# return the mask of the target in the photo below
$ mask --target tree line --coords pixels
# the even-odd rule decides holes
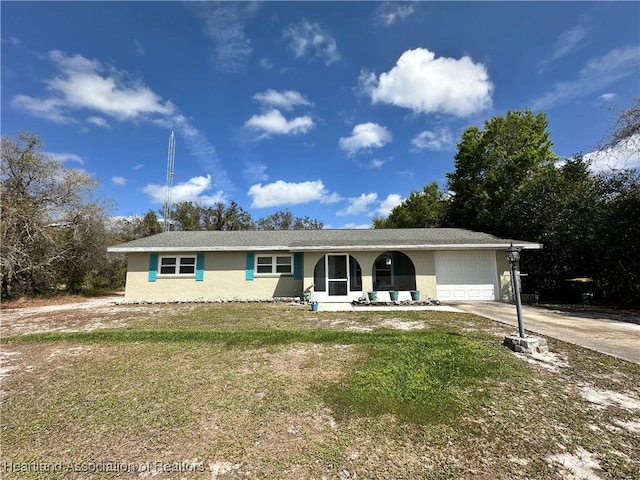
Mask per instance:
[[[72,293],[112,290],[124,286],[126,267],[126,256],[106,253],[107,247],[162,232],[162,223],[155,211],[150,210],[144,215],[116,219],[108,214],[113,206],[109,201],[95,197],[97,182],[82,170],[67,168],[60,162],[42,153],[42,140],[35,133],[21,132],[16,138],[2,137],[1,154],[0,213],[1,217],[0,248],[1,298],[52,294],[61,291]],[[307,217],[296,217],[287,209],[256,220],[235,202],[207,207],[191,202],[181,202],[173,205],[170,217],[172,230],[243,230],[322,229],[324,223]]]
[[[375,218],[373,228],[456,227],[490,233],[502,237],[543,243],[543,250],[524,252],[521,258],[521,270],[529,275],[523,278],[523,289],[539,293],[543,299],[566,299],[572,285],[570,280],[579,277],[591,278],[598,298],[609,302],[640,303],[640,179],[637,169],[622,169],[594,172],[588,159],[581,154],[569,159],[561,159],[554,153],[546,115],[525,110],[512,112],[486,121],[483,128],[469,127],[462,134],[454,159],[454,171],[448,174],[444,189],[434,182],[425,185],[422,191],[414,191],[385,218]],[[640,99],[636,99],[633,107],[623,112],[610,133],[600,145],[600,151],[613,156],[619,147],[640,156],[638,145],[640,130]]]
[[[640,180],[637,170],[623,169],[595,173],[582,155],[562,160],[554,153],[546,115],[524,110],[509,112],[486,121],[483,128],[469,127],[463,132],[454,157],[454,171],[447,174],[447,182],[444,188],[433,182],[412,193],[385,218],[374,218],[373,228],[455,227],[491,233],[501,237],[540,242],[545,246],[542,250],[524,252],[520,269],[529,275],[523,279],[523,288],[540,293],[543,299],[553,299],[568,285],[567,280],[579,276],[593,277],[600,298],[611,302],[640,303]],[[124,283],[127,262],[123,255],[106,254],[108,246],[162,232],[162,223],[155,211],[150,210],[141,216],[114,218],[109,215],[112,204],[95,196],[96,181],[85,172],[69,168],[42,153],[42,140],[34,133],[22,132],[14,139],[2,136],[2,151],[0,198],[1,232],[0,257],[2,298],[46,294],[62,290],[73,293],[120,288]],[[172,207],[170,221],[171,230],[279,230],[323,228],[323,222],[307,217],[296,217],[287,209],[256,220],[235,202],[205,206],[190,202],[179,202]],[[623,112],[599,149],[611,155],[622,145],[640,155],[640,100],[636,99],[633,107]]]

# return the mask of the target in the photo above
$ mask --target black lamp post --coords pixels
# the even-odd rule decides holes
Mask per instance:
[[[524,326],[523,323],[519,279],[520,275],[519,272],[520,248],[514,247],[512,243],[507,249],[507,258],[510,264],[511,272],[512,286],[517,310],[518,328],[520,338],[525,338]]]

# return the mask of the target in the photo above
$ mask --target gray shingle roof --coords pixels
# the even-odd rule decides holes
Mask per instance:
[[[499,238],[489,234],[461,229],[447,228],[426,228],[422,229],[337,229],[278,231],[182,231],[166,232],[110,247],[107,251],[114,252],[208,251],[286,250],[291,251],[365,249],[392,249],[396,248],[411,249],[464,248],[506,248],[510,243],[525,248],[542,248],[541,244],[517,240]]]

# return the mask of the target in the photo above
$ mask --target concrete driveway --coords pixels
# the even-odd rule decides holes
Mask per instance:
[[[631,313],[627,316],[617,314],[598,309],[569,311],[529,306],[524,305],[523,310],[523,320],[526,334],[534,333],[575,344],[632,362],[640,364],[640,324],[632,323],[639,320]],[[517,318],[515,305],[496,302],[471,302],[451,304],[463,311],[485,317],[506,324],[514,326],[514,332],[517,333]]]

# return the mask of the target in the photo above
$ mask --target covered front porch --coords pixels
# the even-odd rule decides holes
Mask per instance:
[[[357,253],[328,253],[320,256],[313,269],[313,300],[318,302],[349,303],[363,298],[381,301],[400,301],[417,300],[419,295],[416,279],[416,269],[413,261],[406,253],[399,251],[386,251],[378,254],[355,252]]]

